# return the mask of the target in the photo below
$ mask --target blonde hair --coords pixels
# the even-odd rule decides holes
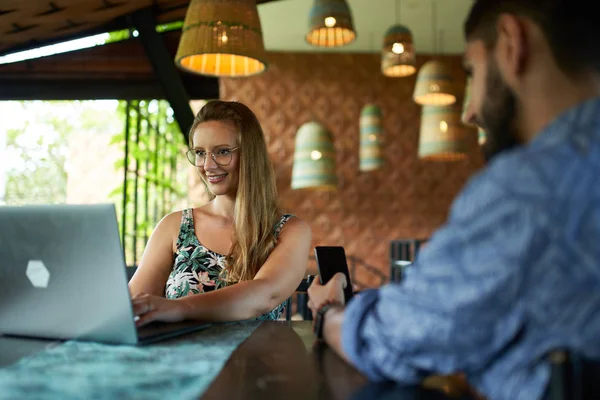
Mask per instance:
[[[233,220],[234,232],[226,266],[222,274],[223,279],[229,284],[252,279],[266,260],[277,242],[274,233],[275,224],[281,216],[274,171],[268,155],[263,131],[254,113],[242,103],[213,100],[204,105],[195,118],[188,135],[189,144],[191,149],[194,131],[200,123],[211,121],[232,122],[237,129],[238,153],[240,158],[238,187],[236,195]],[[211,193],[211,201],[215,196]]]

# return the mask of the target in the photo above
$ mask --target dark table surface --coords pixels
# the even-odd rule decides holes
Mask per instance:
[[[466,388],[457,380],[451,377],[437,377],[428,381],[429,389],[421,387],[402,387],[388,383],[371,383],[359,372],[340,358],[330,348],[315,340],[311,321],[298,321],[296,322],[265,322],[233,353],[221,372],[202,397],[203,400],[214,399],[347,399],[351,400],[384,399],[472,399],[465,392]]]
[[[388,383],[371,383],[360,373],[341,359],[329,348],[316,340],[313,334],[311,321],[296,321],[292,322],[279,321],[275,322],[265,322],[245,341],[233,353],[220,373],[201,398],[206,399],[242,399],[246,400],[259,399],[347,399],[351,400],[376,399],[469,399],[459,381],[442,377],[431,380],[426,386],[435,388],[430,390],[422,387],[403,387]],[[22,357],[56,345],[61,342],[17,338],[0,336],[0,367],[12,364]]]

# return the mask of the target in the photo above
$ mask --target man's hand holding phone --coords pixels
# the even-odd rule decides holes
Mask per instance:
[[[317,311],[327,304],[333,304],[341,307],[345,306],[344,288],[345,289],[347,285],[346,275],[338,271],[325,285],[320,284],[320,279],[314,279],[307,291],[309,299],[308,305],[313,315],[315,319]]]
[[[351,285],[351,281],[344,248],[340,246],[318,246],[314,248],[318,271],[319,271],[319,279],[315,279],[308,290],[309,306],[313,316],[314,326],[313,324],[314,331],[318,339],[323,339],[324,321],[326,315],[331,308],[343,308],[347,302],[351,300],[353,293]]]

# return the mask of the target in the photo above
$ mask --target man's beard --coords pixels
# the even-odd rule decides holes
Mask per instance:
[[[516,113],[516,97],[509,87],[505,83],[492,56],[490,56],[488,63],[489,67],[486,82],[486,91],[479,118],[476,122],[481,128],[485,130],[486,138],[486,142],[482,148],[485,157],[487,161],[505,151],[513,148],[519,145],[518,135],[515,127]]]

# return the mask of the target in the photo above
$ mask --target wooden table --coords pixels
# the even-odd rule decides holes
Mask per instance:
[[[310,320],[295,322],[265,322],[233,353],[220,374],[205,393],[202,399],[344,399],[367,383],[366,379],[352,367],[344,362],[328,348],[316,344]]]
[[[295,321],[293,322],[265,322],[233,353],[221,372],[202,397],[202,400],[223,399],[241,400],[294,399],[330,399],[334,400],[407,399],[471,399],[454,379],[440,376],[429,381],[428,385],[431,389],[420,387],[401,387],[388,383],[372,384],[360,373],[341,359],[327,346],[315,341],[311,321]],[[449,396],[442,394],[442,390],[446,392]]]
[[[462,398],[459,396],[447,397],[438,390],[430,390],[419,387],[401,387],[391,384],[372,384],[355,369],[340,358],[328,347],[316,341],[312,331],[312,321],[271,321],[262,323],[251,336],[234,351],[222,370],[200,399],[206,400],[215,399],[235,399],[253,400],[284,399],[288,400],[299,399],[369,400],[374,399],[439,399]],[[0,367],[14,363],[23,356],[37,352],[58,342],[0,337]],[[438,382],[438,388],[445,388],[448,393],[446,382]]]

